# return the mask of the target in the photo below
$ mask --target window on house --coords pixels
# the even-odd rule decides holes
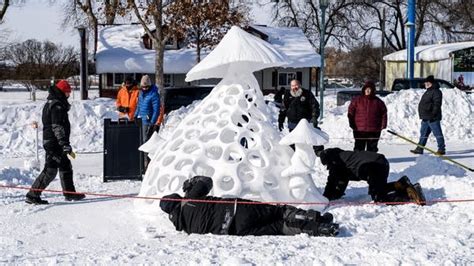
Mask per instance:
[[[172,74],[164,74],[163,77],[163,83],[165,87],[171,87],[172,85]]]
[[[107,73],[106,76],[106,87],[113,87],[114,81],[113,73]]]
[[[295,72],[289,72],[285,73],[279,73],[278,80],[278,86],[290,86],[291,80],[296,79],[296,77],[297,77]]]
[[[114,73],[114,86],[121,86],[122,82],[123,83],[125,75],[122,73]]]

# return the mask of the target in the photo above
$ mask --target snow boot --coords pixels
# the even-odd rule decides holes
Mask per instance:
[[[64,196],[66,201],[78,201],[84,199],[86,197],[85,194],[81,193],[77,193],[73,194],[69,193],[65,193]]]
[[[39,197],[36,196],[32,196],[28,194],[27,193],[25,202],[28,204],[40,205],[44,205],[49,204],[49,202],[45,200],[43,200]]]
[[[339,225],[335,223],[320,223],[312,221],[303,221],[289,222],[285,221],[283,225],[283,229],[282,230],[283,234],[288,235],[295,235],[305,233],[311,236],[337,236],[339,232]]]
[[[423,149],[418,147],[413,150],[410,150],[411,153],[416,154],[423,154]]]
[[[290,222],[308,221],[319,222],[328,222],[332,222],[332,214],[328,213],[324,214],[327,216],[321,216],[321,213],[317,211],[313,210],[305,210],[290,206],[287,206],[283,216],[284,220]]]
[[[418,183],[415,184],[411,186],[412,187],[407,188],[407,193],[409,198],[413,201],[422,206],[426,205],[426,200],[420,184]]]
[[[445,155],[446,153],[447,152],[443,150],[439,150],[434,154],[438,156],[441,155]]]

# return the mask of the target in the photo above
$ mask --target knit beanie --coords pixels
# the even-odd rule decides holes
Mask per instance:
[[[142,76],[140,84],[141,87],[151,86],[151,81],[149,76],[147,75],[143,75],[145,76]]]
[[[71,87],[69,83],[65,80],[60,80],[56,85],[56,87],[64,93],[71,93]]]

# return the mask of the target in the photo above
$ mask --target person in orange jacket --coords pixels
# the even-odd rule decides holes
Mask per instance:
[[[124,86],[121,87],[117,95],[116,104],[117,109],[119,113],[119,118],[127,118],[130,120],[134,120],[134,115],[137,105],[138,101],[139,91],[138,86],[134,85],[133,81],[131,77],[127,77],[124,83]]]

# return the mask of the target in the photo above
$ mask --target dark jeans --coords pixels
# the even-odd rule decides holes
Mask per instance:
[[[355,140],[354,151],[368,151],[377,152],[378,150],[378,142],[380,138],[381,132],[371,132],[353,131],[354,138]]]
[[[45,166],[43,170],[33,183],[32,188],[35,189],[45,189],[55,178],[57,174],[59,169],[60,180],[63,191],[68,191],[75,192],[75,189],[73,181],[73,175],[72,166],[70,161],[68,157],[60,150],[46,150]],[[41,195],[41,191],[36,191],[30,190],[27,195],[34,197],[38,197]]]
[[[445,142],[440,123],[440,120],[436,120],[432,121],[428,120],[422,120],[421,123],[419,144],[423,146],[426,146],[427,140],[432,131],[437,141],[438,147],[438,151],[445,151]]]

